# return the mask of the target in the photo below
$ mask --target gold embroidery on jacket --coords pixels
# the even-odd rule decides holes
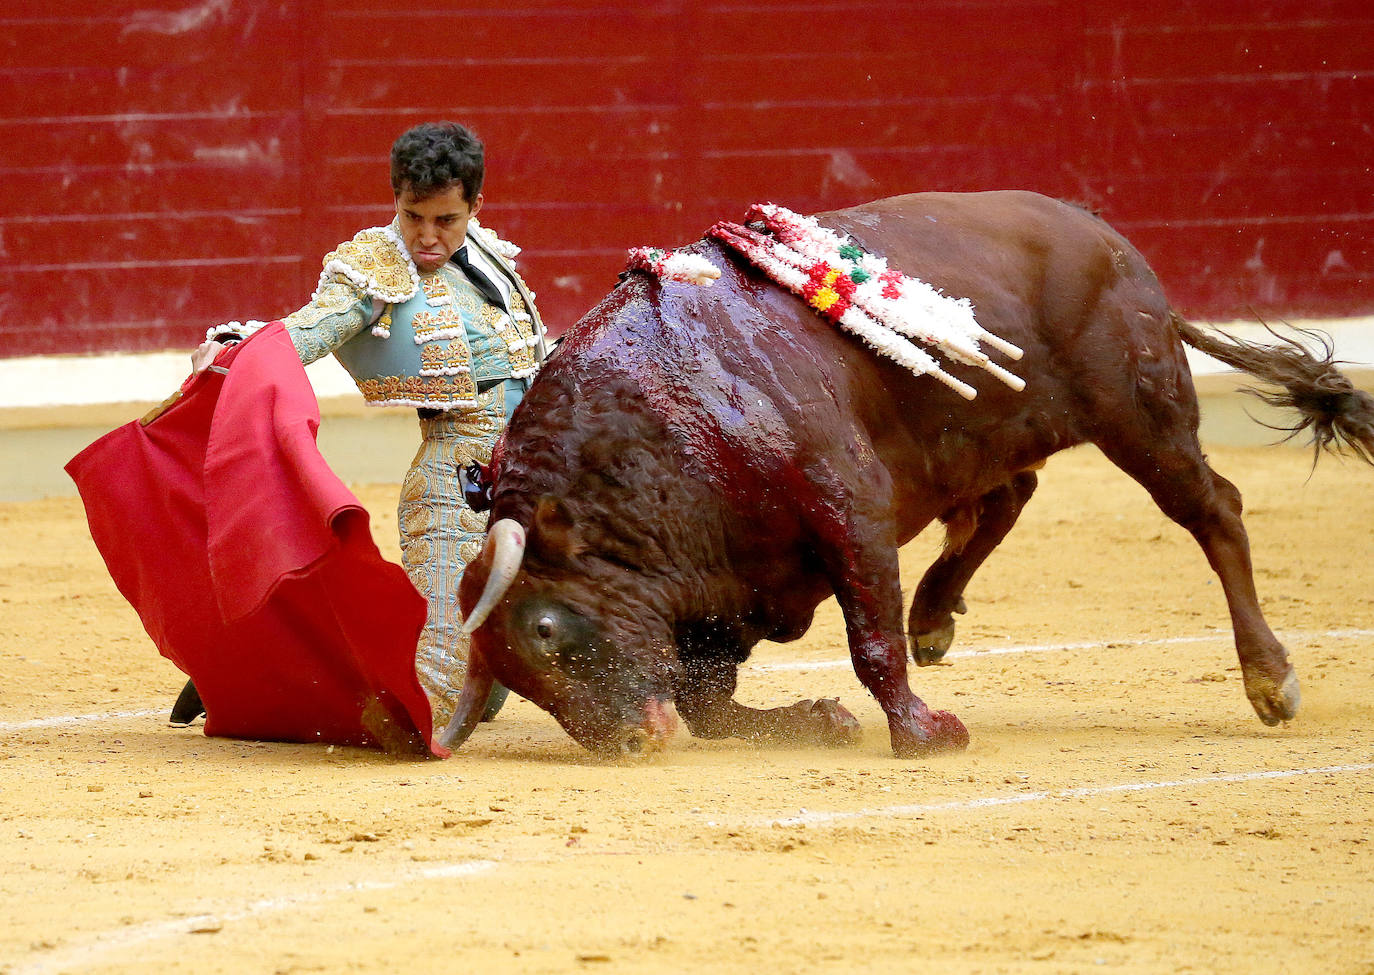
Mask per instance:
[[[423,406],[472,405],[476,403],[477,389],[470,372],[451,376],[393,377],[373,378],[360,380],[357,384],[366,401],[376,405],[387,404]]]
[[[359,287],[370,295],[388,302],[403,302],[414,294],[416,284],[411,265],[384,228],[373,228],[359,232],[352,240],[341,244],[324,259],[326,274],[331,272],[330,264],[337,261],[353,273],[349,275]]]
[[[432,306],[446,304],[446,299],[451,300],[451,293],[442,274],[437,273],[421,276],[421,287],[428,304]]]
[[[451,376],[469,372],[471,367],[469,350],[464,342],[456,341],[449,342],[430,342],[420,348],[421,359],[420,376]]]
[[[530,369],[535,365],[535,344],[533,322],[526,305],[518,289],[513,289],[511,296],[511,313],[509,330],[503,336],[507,342],[507,350],[512,372],[517,374]]]

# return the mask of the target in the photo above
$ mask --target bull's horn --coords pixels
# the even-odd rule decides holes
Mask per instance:
[[[479,651],[472,647],[469,654],[468,666],[463,687],[451,719],[438,737],[437,744],[451,751],[461,745],[470,735],[480,720],[495,683],[494,676]]]
[[[463,624],[463,634],[470,635],[482,624],[513,582],[520,569],[526,543],[525,530],[515,519],[501,519],[491,526],[488,532],[489,538],[495,546],[491,567],[484,590],[476,606]]]

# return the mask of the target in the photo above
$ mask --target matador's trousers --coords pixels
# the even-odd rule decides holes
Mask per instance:
[[[428,617],[416,650],[416,672],[431,704],[436,732],[449,722],[466,676],[469,641],[461,630],[463,620],[456,596],[464,567],[480,553],[487,525],[487,514],[473,511],[463,500],[459,477],[460,468],[475,460],[484,464],[490,461],[493,445],[528,385],[526,380],[508,380],[479,395],[476,408],[420,419],[422,442],[403,483],[398,511],[402,563],[413,584],[428,599]],[[492,716],[505,699],[505,688],[498,688],[486,712]]]

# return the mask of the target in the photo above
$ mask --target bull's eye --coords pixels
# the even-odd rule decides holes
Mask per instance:
[[[542,598],[534,598],[520,603],[515,610],[518,622],[515,632],[519,634],[515,643],[530,665],[542,670],[551,668],[578,679],[583,679],[600,671],[604,664],[595,629],[588,620],[565,605]]]

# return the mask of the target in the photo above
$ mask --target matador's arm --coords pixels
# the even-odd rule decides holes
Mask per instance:
[[[390,227],[365,229],[327,255],[317,290],[307,305],[283,319],[287,331],[303,363],[308,364],[336,350],[371,325],[378,337],[385,337],[388,321],[385,315],[389,304],[406,301],[420,289],[419,277],[396,231]],[[245,338],[262,326],[262,322],[232,323],[210,329],[205,343],[193,353],[193,368],[197,371],[207,367],[222,346],[218,339]]]
[[[337,277],[323,283],[307,305],[284,318],[283,322],[303,364],[308,364],[333,352],[374,322],[378,315],[374,314],[374,300],[349,281]]]
[[[303,364],[309,364],[333,352],[377,320],[385,309],[385,303],[373,299],[345,278],[338,276],[324,281],[307,305],[281,319]],[[197,372],[212,361],[224,342],[245,338],[257,331],[265,323],[251,321],[246,323],[232,322],[212,328],[207,334],[207,341],[193,355],[193,367]]]

